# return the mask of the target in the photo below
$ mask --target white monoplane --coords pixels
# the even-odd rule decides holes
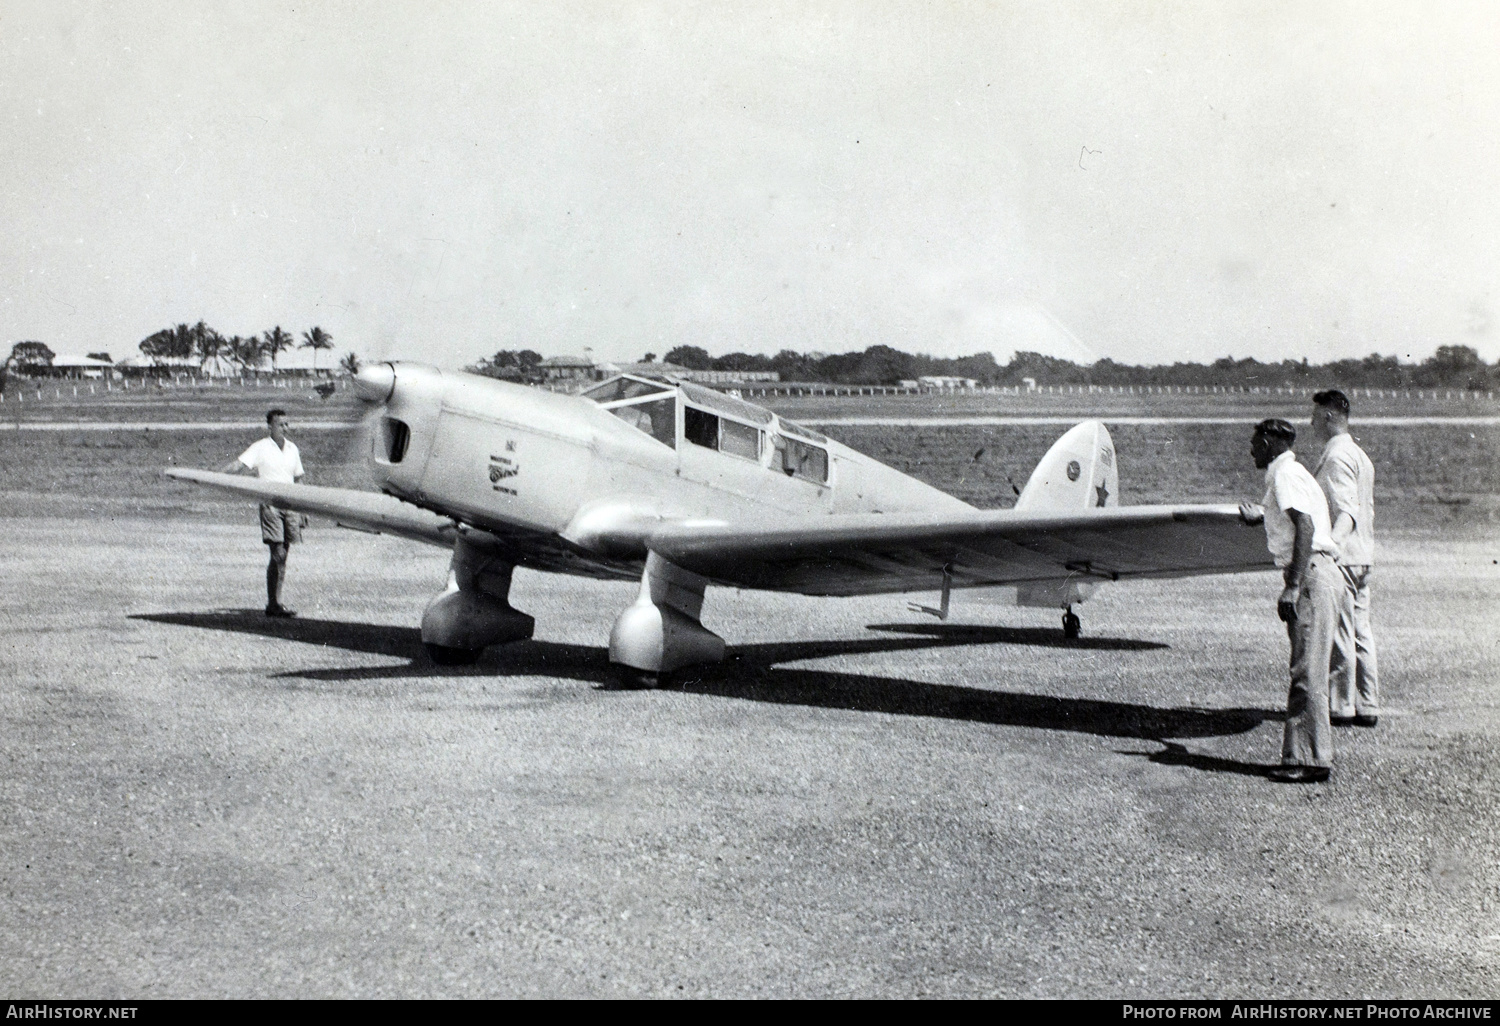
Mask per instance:
[[[1039,463],[1012,509],[983,511],[761,407],[690,382],[624,374],[572,396],[406,362],[366,366],[352,380],[355,394],[376,408],[368,458],[382,493],[271,482],[198,470],[170,469],[167,474],[371,531],[399,535],[453,549],[448,585],[424,610],[421,639],[437,663],[473,662],[486,646],[532,637],[534,618],[510,607],[508,596],[514,567],[642,583],[638,599],[615,620],[609,657],[627,676],[644,683],[689,664],[720,661],[725,642],[699,622],[708,584],[831,597],[942,590],[938,615],[946,615],[951,589],[1011,587],[1016,604],[1062,609],[1066,634],[1077,637],[1080,624],[1072,609],[1104,581],[1251,571],[1271,567],[1262,532],[1245,524],[1235,505],[1119,506],[1116,452],[1103,423],[1088,420],[1065,433]]]

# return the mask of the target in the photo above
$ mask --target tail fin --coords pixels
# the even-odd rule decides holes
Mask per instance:
[[[1098,507],[1118,505],[1118,478],[1114,446],[1102,421],[1087,421],[1074,426],[1057,440],[1038,464],[1016,502],[1015,509],[1037,513],[1070,513]],[[986,589],[966,589],[960,593],[965,601],[1035,607],[1070,609],[1072,605],[1087,600],[1102,582],[1081,572],[1074,577]]]
[[[1016,502],[1014,508],[1042,512],[1070,512],[1090,508],[1118,505],[1118,475],[1113,443],[1102,421],[1092,420],[1078,424],[1059,438],[1038,464]]]

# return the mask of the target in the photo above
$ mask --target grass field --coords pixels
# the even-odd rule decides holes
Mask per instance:
[[[248,425],[238,430],[0,431],[0,502],[11,515],[245,515],[245,504],[160,478],[166,466],[218,468],[262,433],[255,425],[272,402],[287,409],[294,424],[341,423],[347,427],[296,431],[311,483],[350,487],[367,486],[354,428],[364,408],[346,393],[321,401],[308,389],[208,389],[94,398],[51,407],[41,419],[140,422],[240,421]],[[1487,529],[1495,525],[1500,502],[1500,424],[1437,423],[1410,425],[1369,424],[1355,429],[1375,464],[1383,530]],[[910,426],[826,425],[826,433],[886,463],[985,508],[1008,507],[1040,457],[1065,428],[1050,424]],[[1120,424],[1112,428],[1120,460],[1122,503],[1258,500],[1264,485],[1247,457],[1249,426],[1240,422],[1154,425]],[[919,404],[908,397],[855,397],[769,400],[780,413],[812,421],[824,418],[935,416],[999,412],[992,396],[933,397]],[[1041,412],[1062,417],[1122,413],[1078,404],[1075,396],[1050,396],[1054,404]],[[1230,416],[1213,396],[1171,397],[1196,399],[1194,406],[1178,404],[1171,416]],[[1317,456],[1303,443],[1298,456],[1306,462]],[[1102,395],[1099,405],[1129,397]],[[1134,413],[1154,412],[1137,404]]]
[[[989,414],[1047,415],[1077,417],[1142,415],[1259,418],[1285,415],[1298,422],[1306,419],[1310,399],[1300,392],[1220,393],[1164,393],[1079,391],[932,393],[917,395],[799,396],[749,394],[746,398],[798,420],[831,416],[867,416],[896,417]],[[286,387],[253,387],[241,385],[136,385],[103,393],[102,385],[66,384],[10,388],[0,406],[0,421],[89,420],[150,420],[191,422],[206,419],[257,419],[271,405],[283,406],[301,418],[321,420],[358,419],[359,403],[343,385],[326,401],[315,395],[309,383],[284,382]],[[1354,399],[1355,416],[1500,416],[1500,400],[1489,394],[1426,389],[1367,396],[1362,390]]]

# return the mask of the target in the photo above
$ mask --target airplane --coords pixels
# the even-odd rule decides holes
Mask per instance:
[[[1244,522],[1237,505],[1119,505],[1117,452],[1102,421],[1086,420],[1064,433],[1040,461],[1011,509],[981,510],[806,427],[728,393],[672,377],[623,373],[571,395],[405,361],[369,364],[352,377],[352,390],[370,409],[367,460],[380,492],[272,482],[200,470],[172,468],[165,475],[333,520],[343,527],[410,538],[452,549],[447,585],[424,609],[420,637],[435,664],[472,664],[486,647],[531,638],[535,620],[508,603],[514,568],[641,583],[637,599],[620,613],[611,630],[608,655],[623,686],[654,686],[676,670],[724,659],[725,641],[701,623],[708,585],[827,597],[941,591],[939,607],[910,607],[946,618],[952,591],[976,589],[1019,605],[1062,609],[1064,635],[1077,638],[1082,624],[1074,610],[1104,582],[1263,570],[1273,566],[1261,531]]]

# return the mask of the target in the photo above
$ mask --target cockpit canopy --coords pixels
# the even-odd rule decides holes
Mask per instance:
[[[780,418],[769,411],[735,397],[693,383],[646,375],[620,375],[579,393],[666,446],[676,449],[679,441],[761,464],[771,470],[822,485],[829,485],[828,439],[817,432]]]

